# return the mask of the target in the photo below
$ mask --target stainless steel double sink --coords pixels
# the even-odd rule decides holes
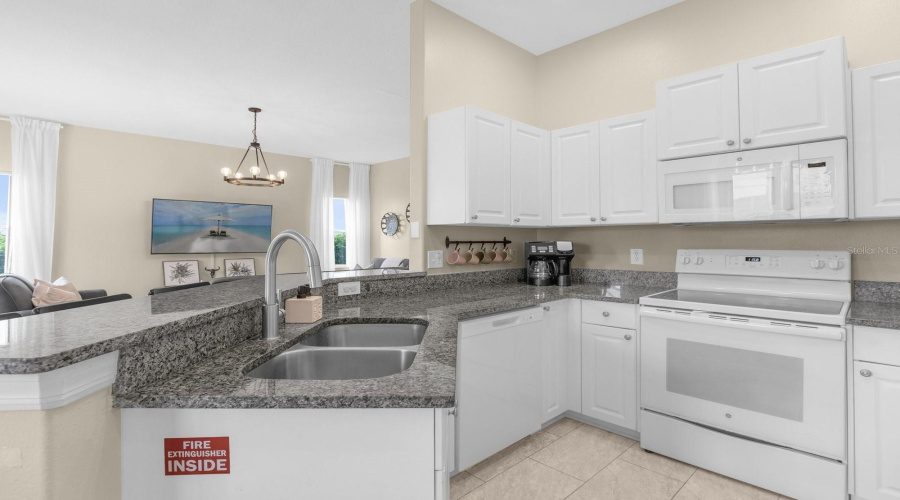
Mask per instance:
[[[377,378],[400,373],[410,367],[425,334],[426,325],[411,323],[354,323],[327,326],[309,336],[296,345],[249,372],[248,377],[267,379],[318,380],[340,380]]]

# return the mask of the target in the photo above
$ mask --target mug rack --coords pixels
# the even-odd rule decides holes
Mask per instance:
[[[462,245],[466,244],[470,245],[494,245],[501,244],[505,247],[513,242],[505,237],[501,240],[489,240],[473,241],[451,240],[448,235],[445,239],[445,247],[449,249],[451,245]]]

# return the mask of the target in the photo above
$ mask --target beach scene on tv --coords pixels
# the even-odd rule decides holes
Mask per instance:
[[[227,253],[248,253],[265,252],[271,240],[272,212],[272,205],[258,205],[159,199],[153,199],[151,254]]]

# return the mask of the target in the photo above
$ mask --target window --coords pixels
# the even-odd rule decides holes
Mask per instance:
[[[7,172],[0,175],[0,273],[4,273],[6,268],[6,258],[8,226],[9,189],[10,187],[10,176]]]
[[[334,244],[334,254],[335,266],[347,266],[346,251],[346,215],[347,199],[343,198],[333,198],[333,222]]]

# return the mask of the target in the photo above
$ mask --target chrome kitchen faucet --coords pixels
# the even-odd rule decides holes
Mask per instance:
[[[265,302],[263,313],[263,340],[273,340],[278,338],[278,331],[280,320],[284,312],[281,308],[281,294],[276,288],[276,263],[279,250],[287,240],[294,240],[304,249],[308,265],[309,285],[311,289],[321,288],[323,284],[318,253],[313,243],[306,235],[294,230],[285,230],[277,235],[269,245],[266,256],[265,293]]]

